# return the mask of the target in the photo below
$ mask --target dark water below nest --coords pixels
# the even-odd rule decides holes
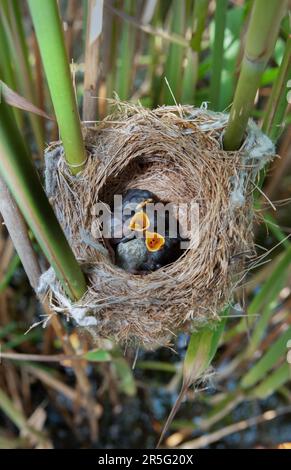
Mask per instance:
[[[26,413],[27,417],[43,402],[47,415],[44,427],[56,448],[125,448],[154,448],[156,444],[163,425],[175,401],[179,385],[169,386],[173,373],[149,370],[136,367],[133,374],[137,385],[137,394],[131,398],[117,391],[115,405],[109,398],[108,389],[100,395],[103,376],[99,365],[91,364],[86,371],[96,394],[100,394],[97,400],[104,410],[99,423],[99,438],[95,443],[91,443],[86,415],[82,409],[75,413],[72,402],[63,395],[43,387],[38,380],[31,384],[31,409]],[[291,428],[290,415],[282,415],[276,419],[253,426],[241,432],[233,433],[212,444],[212,448],[237,448],[274,447],[279,443],[291,441]],[[171,433],[178,430],[177,424],[180,423],[180,430],[196,425],[196,430],[187,435],[186,441],[201,436],[198,425],[211,409],[210,400],[221,392],[221,386],[230,393],[238,389],[239,376],[231,375],[217,387],[213,386],[194,395],[190,393],[178,412]],[[244,401],[207,432],[212,432],[234,423],[259,415],[268,410],[274,410],[287,404],[278,393],[265,400]],[[23,286],[22,269],[14,278],[14,285],[18,293],[17,307],[14,314],[26,325],[32,322],[32,318],[26,318],[27,312],[34,311],[37,319],[41,311],[35,300],[25,289],[19,292],[19,284]],[[177,343],[177,355],[163,347],[155,352],[140,352],[138,360],[144,362],[155,361],[165,364],[174,365],[181,362],[185,352],[185,336],[181,335]],[[72,370],[54,364],[49,366],[54,370],[60,369],[67,385],[75,387],[75,378]],[[18,431],[0,411],[0,426],[15,435]],[[41,346],[44,331],[40,329],[40,336],[37,343],[29,343],[29,348],[34,347],[32,351],[42,353]],[[72,416],[76,416],[76,421],[72,421]]]
[[[99,437],[97,442],[91,443],[85,418],[74,428],[69,427],[55,407],[50,404],[47,409],[48,414],[47,425],[56,448],[94,448],[107,449],[114,448],[118,449],[135,448],[155,448],[161,428],[171,409],[177,396],[177,386],[174,391],[169,391],[167,385],[172,375],[166,372],[155,372],[148,370],[135,369],[134,375],[137,383],[143,384],[138,389],[136,396],[130,397],[119,394],[117,406],[112,406],[107,393],[103,395],[101,402],[103,409],[103,414],[99,423]],[[286,415],[251,427],[241,432],[233,433],[209,446],[213,448],[238,448],[275,447],[278,443],[291,441],[291,423],[290,416]],[[218,392],[211,386],[198,394],[196,399],[192,401],[192,395],[183,403],[176,417],[176,423],[185,423],[180,430],[191,424],[197,426],[197,430],[189,434],[186,440],[190,440],[203,434],[199,430],[199,423],[202,417],[205,418],[206,412],[210,409],[208,400]],[[285,404],[278,395],[273,395],[267,399],[241,403],[222,420],[212,427],[209,433],[229,425],[261,414],[270,409],[276,409]],[[173,361],[173,356],[170,351],[162,349],[152,353],[141,353],[141,360]],[[60,396],[59,401],[60,405],[71,409],[72,405],[68,400]],[[230,391],[237,387],[236,381],[232,379],[226,384]],[[96,381],[96,375],[93,368],[91,381]],[[171,434],[178,429],[171,429]]]

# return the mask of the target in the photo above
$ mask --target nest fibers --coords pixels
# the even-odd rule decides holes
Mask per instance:
[[[46,153],[46,191],[69,242],[87,277],[88,290],[80,301],[72,303],[65,295],[51,268],[41,276],[40,292],[49,290],[52,307],[74,319],[78,325],[88,328],[97,337],[112,338],[118,342],[140,345],[147,348],[168,344],[172,335],[183,329],[190,329],[217,320],[219,312],[230,303],[234,289],[245,273],[247,259],[254,256],[252,225],[253,217],[252,194],[257,173],[274,154],[273,143],[250,121],[246,139],[241,149],[235,153],[222,150],[222,139],[229,115],[190,107],[162,107],[152,111],[139,106],[117,103],[115,112],[93,128],[85,128],[84,133],[88,157],[84,171],[76,177],[72,176],[65,162],[61,143],[51,144]],[[130,188],[149,189],[163,201],[175,203],[196,203],[199,209],[198,246],[197,244],[197,223],[188,234],[190,241],[189,247],[176,262],[146,275],[133,275],[116,266],[106,245],[100,236],[95,208],[98,201],[112,204],[114,194],[121,194]],[[182,213],[178,223],[185,224]]]

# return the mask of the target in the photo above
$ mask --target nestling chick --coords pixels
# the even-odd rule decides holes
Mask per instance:
[[[182,237],[179,235],[180,229],[179,223],[172,212],[168,210],[159,210],[152,212],[151,211],[147,211],[150,221],[150,227],[153,227],[156,239],[155,248],[154,250],[148,240],[148,238],[152,242],[151,238],[152,234],[148,231],[145,232],[146,238],[146,243],[148,250],[148,257],[146,265],[146,269],[151,270],[155,270],[167,265],[177,260],[182,255],[183,251],[181,248]],[[157,239],[160,235],[158,234],[163,234],[163,243],[157,244]]]
[[[176,239],[165,237],[163,245],[159,249],[155,251],[148,251],[147,259],[143,266],[143,271],[154,271],[175,261],[182,255],[182,250],[180,247],[180,239],[176,238]]]
[[[129,189],[122,198],[122,202],[121,206],[114,207],[114,212],[111,217],[111,244],[116,245],[122,241],[131,239],[135,237],[133,230],[138,231],[139,227],[137,225],[133,228],[134,221],[141,225],[140,226],[141,231],[149,227],[145,227],[146,221],[142,221],[143,215],[143,209],[148,202],[153,202],[157,201],[156,196],[150,191],[138,189]],[[141,215],[132,220],[132,219],[137,213],[141,212]],[[129,226],[131,220],[131,228]]]
[[[130,189],[128,190],[127,190],[123,197],[123,206],[128,205],[126,204],[132,203],[137,205],[147,200],[152,199],[153,201],[157,200],[157,197],[151,191],[140,189]]]
[[[164,206],[162,202],[160,207],[157,206],[158,198],[151,191],[137,190],[129,190],[123,198],[122,209],[122,220],[124,231],[123,238],[115,238],[111,241],[116,247],[116,261],[119,266],[128,271],[137,274],[156,270],[175,261],[181,256],[182,252],[180,247],[181,237],[176,232],[172,233],[173,227],[177,231],[179,228],[177,220],[168,210],[164,210]]]
[[[145,238],[137,238],[119,243],[116,248],[116,262],[118,266],[134,274],[141,274],[154,271],[177,260],[182,253],[180,246],[180,241],[177,239],[172,239],[164,237],[154,232],[146,232]]]
[[[131,240],[122,242],[117,245],[116,250],[116,264],[120,267],[127,271],[135,274],[140,271],[144,271],[144,266],[147,260],[148,252],[143,238],[136,238]]]

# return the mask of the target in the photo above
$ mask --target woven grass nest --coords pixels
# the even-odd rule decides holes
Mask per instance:
[[[274,154],[274,148],[270,140],[251,122],[242,148],[236,152],[225,152],[222,148],[223,134],[229,115],[189,106],[160,107],[154,110],[127,104],[117,103],[111,116],[92,127],[83,127],[88,157],[84,171],[75,177],[71,175],[64,158],[61,142],[52,143],[46,151],[46,191],[73,250],[87,276],[88,291],[80,301],[73,304],[65,295],[51,267],[41,278],[40,291],[49,290],[52,307],[72,318],[81,326],[87,328],[98,338],[111,338],[122,344],[139,345],[148,349],[170,344],[172,336],[183,329],[190,331],[200,326],[218,320],[218,314],[232,301],[234,289],[243,277],[249,261],[254,256],[253,235],[253,207],[252,194],[257,173]],[[98,235],[95,205],[99,200],[111,204],[114,194],[123,194],[129,187],[152,190],[161,200],[178,204],[195,202],[199,208],[199,243],[197,247],[197,227],[189,234],[190,246],[176,262],[145,275],[132,274],[115,265],[103,240]]]

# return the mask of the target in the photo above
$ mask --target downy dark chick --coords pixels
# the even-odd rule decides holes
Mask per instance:
[[[129,189],[122,197],[121,206],[114,207],[114,212],[111,217],[111,242],[114,246],[125,240],[129,240],[135,238],[135,231],[142,231],[149,227],[146,226],[146,221],[143,215],[144,208],[148,202],[156,202],[157,200],[156,196],[150,191],[138,189]],[[129,224],[137,212],[140,216],[135,218],[130,228]],[[132,225],[135,220],[136,222],[135,226]]]
[[[158,199],[154,194],[146,191],[135,192],[139,190],[131,190],[129,194],[127,192],[125,200],[124,207],[128,204],[135,208],[134,217],[129,218],[128,226],[132,232],[117,243],[116,250],[117,260],[117,264],[124,269],[137,274],[145,272],[154,271],[177,260],[181,256],[182,252],[180,246],[181,238],[179,234],[179,225],[174,215],[164,208],[163,204],[153,207],[150,202],[157,203]]]

